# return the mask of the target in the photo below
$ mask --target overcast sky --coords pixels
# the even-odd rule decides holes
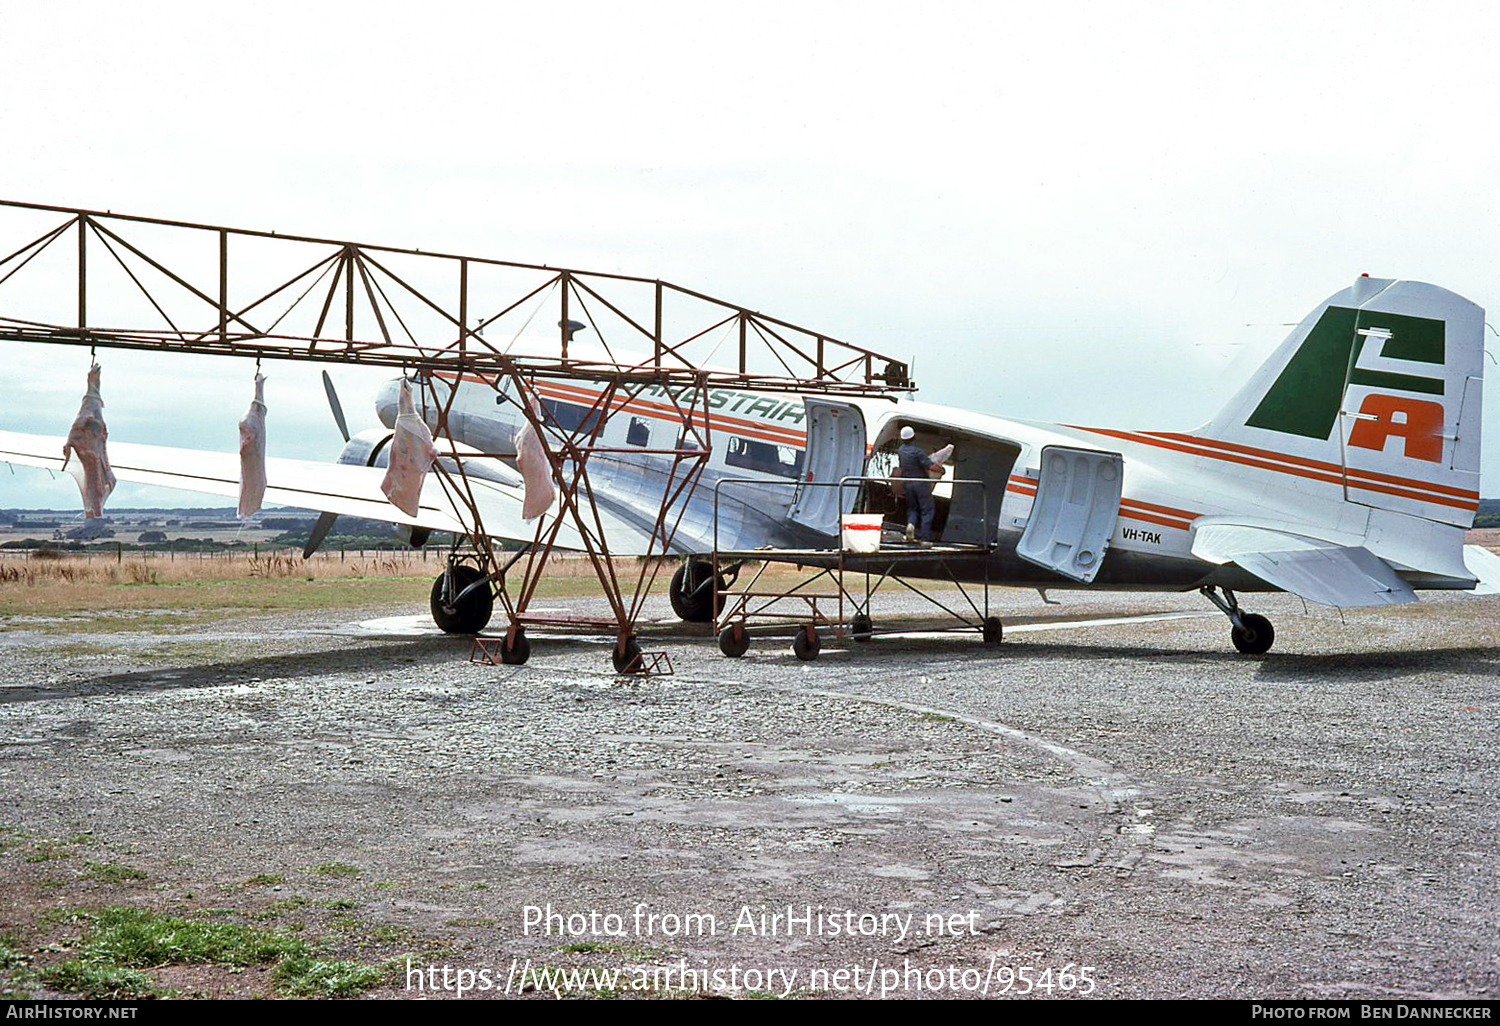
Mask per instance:
[[[1493,4],[1274,3],[692,4],[240,3],[234,5],[7,3],[0,10],[0,197],[664,278],[895,355],[915,355],[922,398],[1009,417],[1171,430],[1200,425],[1295,321],[1362,272],[1439,283],[1492,310],[1500,306],[1500,60],[1500,15]],[[158,358],[102,353],[112,438],[233,449],[251,371],[239,361]],[[76,409],[88,362],[82,350],[0,345],[0,428],[64,434]],[[312,365],[268,368],[272,454],[333,459],[341,447]],[[78,507],[76,486],[31,469],[0,470],[0,507]],[[352,429],[375,424],[369,398],[385,373],[335,369]],[[1500,375],[1489,361],[1484,495],[1500,494]],[[121,484],[113,506],[227,502]]]

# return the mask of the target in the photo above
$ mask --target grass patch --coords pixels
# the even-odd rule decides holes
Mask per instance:
[[[175,996],[173,991],[158,986],[152,977],[140,971],[81,958],[68,960],[46,968],[40,974],[42,979],[54,988],[94,1000],[118,1000]]]
[[[118,884],[133,880],[142,880],[147,878],[147,874],[142,870],[124,864],[104,862],[87,862],[86,866],[90,875],[101,882],[114,883]]]
[[[353,997],[386,981],[391,976],[391,966],[372,966],[345,960],[325,960],[306,955],[287,958],[278,964],[272,974],[272,981],[286,995],[300,997]]]
[[[272,980],[288,996],[352,997],[387,980],[391,966],[327,959],[302,938],[230,922],[210,921],[160,914],[136,907],[114,906],[91,912],[75,910],[65,913],[74,921],[86,924],[86,933],[77,941],[78,956],[41,970],[40,977],[53,987],[86,997],[120,999],[173,996],[144,970],[170,965],[213,964],[236,968],[273,965]],[[234,910],[213,910],[227,914]]]
[[[336,862],[327,862],[310,867],[310,872],[318,875],[332,877],[350,877],[357,876],[361,871],[358,867],[344,863]]]
[[[33,852],[23,860],[28,863],[39,863],[72,857],[74,853],[69,846],[67,842],[54,839],[38,841]]]
[[[19,949],[20,945],[19,939],[12,933],[0,934],[0,971],[10,970],[26,964],[29,960],[28,956],[21,953]]]
[[[359,907],[359,903],[350,899],[344,899],[334,899],[323,903],[325,908],[337,911],[343,911],[356,909]]]
[[[279,874],[260,874],[250,878],[246,881],[246,885],[265,886],[273,886],[285,884],[285,877]]]
[[[265,964],[287,956],[307,954],[306,944],[301,940],[233,923],[200,921],[154,913],[142,908],[115,906],[80,915],[90,926],[90,932],[83,938],[82,947],[93,960],[129,967],[146,967],[169,964],[219,963],[239,966]]]
[[[33,985],[36,978],[30,966],[31,958],[20,949],[20,942],[13,933],[0,934],[0,999],[13,1000],[27,1000],[30,996],[23,988]]]

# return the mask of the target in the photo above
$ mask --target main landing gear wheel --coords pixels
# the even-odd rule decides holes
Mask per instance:
[[[483,581],[487,575],[477,567],[461,564],[452,567],[446,574],[438,576],[433,585],[430,596],[430,608],[434,621],[441,630],[450,634],[475,634],[483,630],[491,618],[493,607],[493,595],[488,585],[475,588],[464,596],[464,591],[476,582]],[[445,576],[451,577],[451,596],[463,596],[450,607],[445,604]]]
[[[986,617],[982,625],[982,633],[983,643],[987,646],[999,646],[1003,640],[1003,624],[999,617]]]
[[[711,581],[713,570],[712,565],[699,559],[684,563],[673,575],[669,587],[669,598],[675,614],[685,622],[702,623],[710,622],[722,611],[725,600],[722,592],[726,582],[721,578],[719,582],[717,603],[715,603],[715,588]]]
[[[1274,642],[1275,634],[1273,626],[1267,618],[1258,614],[1241,614],[1241,626],[1233,626],[1231,633],[1231,639],[1237,651],[1249,655],[1261,655],[1270,650]]]
[[[867,642],[871,640],[873,626],[871,618],[863,613],[854,615],[850,622],[850,631],[853,638],[856,642]]]
[[[809,661],[816,659],[821,647],[816,627],[809,625],[800,629],[793,638],[792,645],[793,652],[800,660]]]
[[[749,646],[749,636],[742,622],[736,622],[724,628],[719,635],[719,646],[722,653],[726,656],[733,658],[739,658],[745,654]]]
[[[500,653],[502,663],[509,665],[520,665],[526,663],[529,658],[530,646],[523,629],[518,627],[507,631],[506,635],[501,642]]]
[[[643,670],[642,657],[642,650],[634,635],[629,635],[612,648],[612,660],[615,671],[620,674],[634,674],[639,673]]]

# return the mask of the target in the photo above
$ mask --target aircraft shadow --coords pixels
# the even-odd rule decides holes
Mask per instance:
[[[868,645],[849,645],[850,651],[862,657],[866,652],[873,658],[968,658],[993,663],[998,669],[1006,663],[1070,659],[1087,660],[1114,659],[1150,660],[1161,663],[1230,665],[1247,663],[1256,666],[1255,677],[1258,682],[1277,683],[1379,680],[1425,672],[1453,672],[1500,677],[1500,646],[1466,646],[1419,650],[1309,654],[1272,652],[1258,657],[1242,655],[1231,648],[1191,650],[1152,645],[1120,645],[1038,642],[1030,638],[1007,640],[998,648],[986,648],[974,638],[971,650],[961,651],[951,639],[925,638],[877,639]],[[783,638],[757,639],[757,647],[788,644]]]
[[[869,644],[827,645],[820,659],[832,663],[898,661],[984,662],[1002,677],[1007,663],[1065,660],[1150,660],[1161,664],[1200,665],[1255,664],[1255,682],[1321,685],[1384,680],[1421,673],[1442,672],[1500,677],[1500,646],[1475,646],[1405,651],[1312,654],[1276,653],[1251,658],[1229,650],[1193,650],[1141,645],[1107,646],[1013,640],[993,649],[966,637],[960,645],[952,637],[876,639]],[[468,636],[410,638],[383,644],[126,672],[52,685],[15,685],[0,689],[0,704],[190,689],[263,679],[298,680],[336,675],[378,676],[394,667],[450,665],[468,655]],[[599,639],[558,636],[535,639],[531,666],[547,671],[549,652],[597,651],[600,675],[609,676],[607,645]],[[715,678],[733,672],[739,661],[720,656],[706,637],[689,662],[678,656],[678,675],[684,678]],[[757,636],[751,653],[789,653],[789,636]],[[641,639],[648,650],[668,639]],[[788,672],[808,664],[787,658]],[[513,668],[496,666],[495,673],[514,672]],[[809,665],[816,675],[818,662]]]
[[[376,675],[395,666],[408,667],[421,664],[449,664],[468,655],[469,637],[421,637],[384,644],[179,666],[165,665],[147,670],[104,675],[87,680],[44,685],[13,685],[0,690],[0,705],[23,702],[77,698],[126,693],[134,694],[221,685],[241,679],[297,679],[344,674]]]

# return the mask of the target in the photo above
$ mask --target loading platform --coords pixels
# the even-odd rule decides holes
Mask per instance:
[[[874,601],[883,588],[899,587],[940,611],[945,619],[922,627],[924,632],[978,632],[986,645],[999,645],[1004,631],[1000,619],[991,614],[989,568],[994,543],[907,542],[901,533],[882,528],[879,543],[872,550],[850,544],[846,532],[839,533],[839,544],[830,547],[714,549],[708,581],[714,589],[715,628],[721,653],[732,658],[744,655],[761,629],[790,626],[793,652],[802,660],[816,659],[824,636],[864,642],[882,634],[910,633],[910,623],[880,625],[874,613]],[[852,475],[837,482],[796,482],[796,488],[822,487],[839,489],[839,508],[850,514],[862,503],[866,485],[903,479]],[[954,488],[967,488],[980,493],[981,538],[992,539],[988,514],[990,498],[986,482],[965,479],[946,482]],[[780,586],[766,575],[775,565],[812,569],[813,575]],[[715,512],[722,487],[739,483],[765,485],[744,479],[726,479],[715,487]],[[742,585],[739,578],[752,566],[749,577]],[[952,586],[939,595],[938,587]]]

